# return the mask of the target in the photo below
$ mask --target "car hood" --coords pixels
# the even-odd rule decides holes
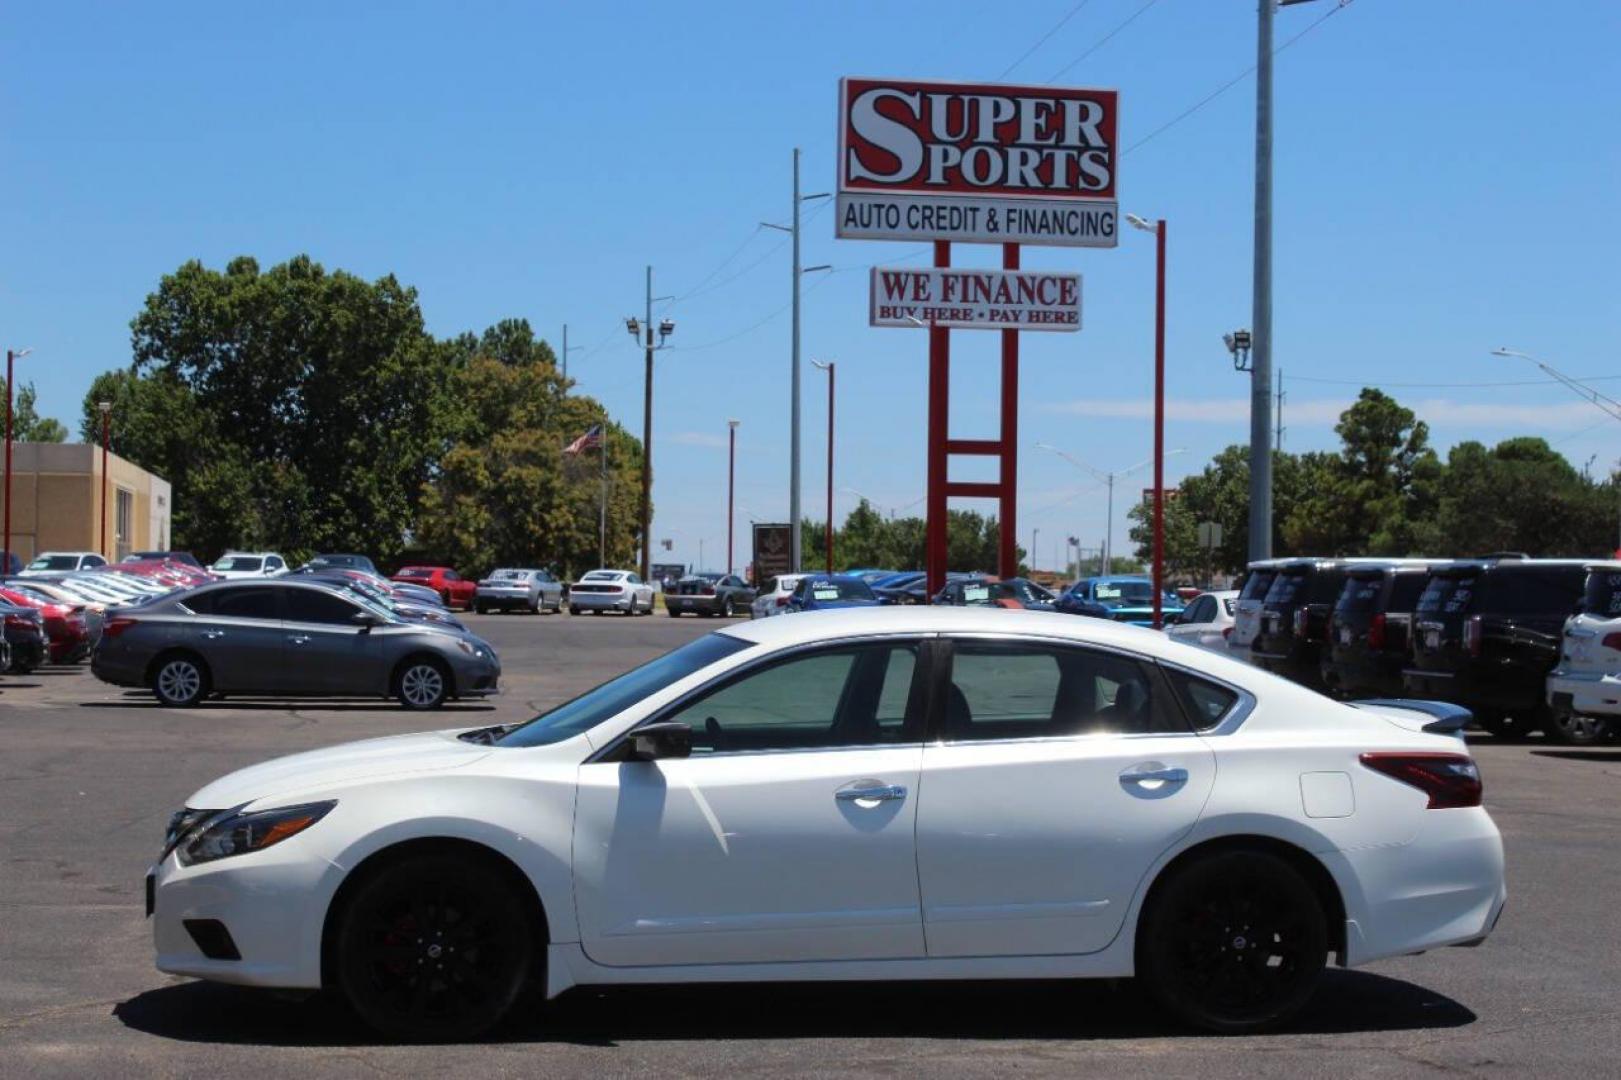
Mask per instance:
[[[199,789],[185,804],[192,809],[224,809],[297,792],[311,792],[385,777],[441,771],[466,766],[490,754],[490,747],[457,740],[455,731],[436,731],[366,740],[278,758],[233,772]]]

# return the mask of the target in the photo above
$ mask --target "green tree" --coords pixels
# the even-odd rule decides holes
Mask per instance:
[[[1489,449],[1472,440],[1453,447],[1439,483],[1438,537],[1444,551],[1464,555],[1495,551],[1522,551],[1534,556],[1599,556],[1613,551],[1616,538],[1617,486],[1614,480],[1601,484],[1577,470],[1542,438],[1510,438]]]
[[[36,391],[32,382],[19,384],[13,411],[12,427],[14,440],[21,442],[62,443],[67,439],[68,431],[64,424],[53,418],[39,416],[36,409]]]

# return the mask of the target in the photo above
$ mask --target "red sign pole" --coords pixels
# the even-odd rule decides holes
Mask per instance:
[[[949,413],[949,329],[930,325],[929,330],[929,380],[927,464],[926,587],[927,598],[932,598],[944,585],[947,562],[947,429]],[[949,241],[934,241],[934,266],[950,267],[950,245]]]
[[[1018,394],[1019,334],[1016,329],[1004,329],[1001,333],[1001,414],[999,492],[1000,535],[999,540],[999,574],[1004,578],[1016,577],[1018,573],[1016,534],[1016,477],[1018,430]],[[1020,267],[1020,247],[1017,243],[1003,244],[1003,269],[1017,271]],[[1036,552],[1030,551],[1032,568]]]
[[[1157,221],[1156,234],[1155,379],[1153,565],[1153,625],[1156,630],[1163,627],[1162,605],[1164,586],[1164,398],[1165,376],[1165,286],[1167,222],[1162,218]]]

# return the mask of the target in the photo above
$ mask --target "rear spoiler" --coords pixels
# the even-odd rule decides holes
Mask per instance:
[[[1394,709],[1418,713],[1431,717],[1432,721],[1421,726],[1423,731],[1436,734],[1456,734],[1471,723],[1475,717],[1469,709],[1450,703],[1423,699],[1389,698],[1385,699],[1363,699],[1345,703],[1356,708],[1367,708],[1371,711]]]

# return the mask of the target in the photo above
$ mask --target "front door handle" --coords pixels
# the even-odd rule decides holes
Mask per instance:
[[[856,788],[844,788],[835,792],[835,799],[842,802],[873,803],[904,800],[907,794],[907,789],[899,784]]]
[[[208,629],[201,632],[202,636],[208,640],[216,640],[224,636],[224,631],[216,629]]]
[[[295,645],[300,645],[307,644],[310,640],[309,635],[296,634],[287,636],[288,643]]]
[[[1180,767],[1166,767],[1156,763],[1148,763],[1121,773],[1119,779],[1122,784],[1173,783],[1185,783],[1189,777],[1188,770]]]

